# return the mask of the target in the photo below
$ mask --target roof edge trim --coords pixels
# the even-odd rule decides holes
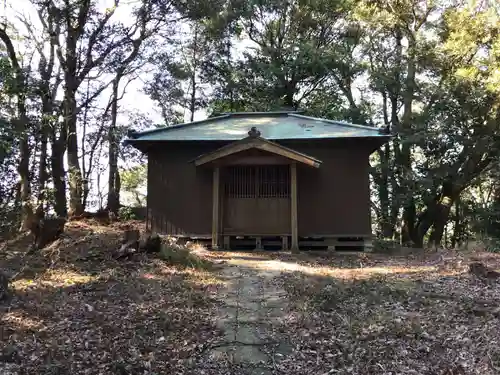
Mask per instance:
[[[250,116],[248,117],[255,116],[280,116],[305,113],[305,111],[303,110],[291,110],[289,111],[283,110],[281,111],[275,111],[265,112],[261,111],[249,112],[225,112],[220,114],[222,115],[226,115],[238,117],[242,116],[243,117]]]

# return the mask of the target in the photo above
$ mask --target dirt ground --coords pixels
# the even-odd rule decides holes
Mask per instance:
[[[140,226],[139,222],[105,226],[90,222],[70,222],[63,238],[36,255],[26,255],[28,239],[22,238],[0,245],[0,268],[11,276],[14,295],[9,301],[0,303],[0,374],[212,374],[422,374],[426,375],[500,374],[500,286],[496,280],[484,281],[466,273],[468,263],[477,259],[494,269],[500,268],[500,258],[492,253],[447,254],[444,262],[437,262],[434,254],[402,257],[368,254],[335,256],[262,252],[211,252],[198,247],[191,247],[189,262],[173,256],[137,255],[127,260],[115,261],[108,254],[119,245],[121,232],[128,226]]]

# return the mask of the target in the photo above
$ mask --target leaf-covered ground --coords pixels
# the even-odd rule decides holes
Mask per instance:
[[[23,238],[2,245],[0,249],[0,267],[14,277],[13,287],[15,294],[9,302],[0,304],[0,374],[258,374],[315,374],[409,374],[418,375],[500,374],[500,286],[497,281],[484,282],[466,273],[469,256],[449,255],[445,265],[425,256],[337,255],[333,257],[283,253],[251,253],[195,251],[185,268],[184,258],[171,255],[165,257],[137,255],[128,260],[114,261],[108,254],[118,246],[124,225],[104,226],[87,222],[71,222],[63,238],[36,255],[26,255],[27,241]],[[265,364],[254,368],[211,357],[208,353],[221,346],[228,334],[217,323],[223,310],[225,292],[236,289],[220,278],[222,267],[239,267],[242,275],[249,275],[238,298],[250,305],[257,294],[246,288],[261,288],[275,291],[267,297],[277,297],[268,307],[280,310],[277,323],[255,322],[270,344],[258,348],[269,357]],[[499,269],[499,259],[491,254],[473,254],[492,268]],[[195,260],[200,257],[216,263]],[[242,283],[240,276],[232,282]]]
[[[296,350],[286,360],[290,367],[304,374],[441,374],[445,375],[474,374],[491,375],[500,373],[500,285],[496,282],[485,283],[466,273],[467,258],[453,262],[456,256],[449,257],[450,267],[430,266],[425,258],[415,259],[406,257],[394,258],[375,256],[357,257],[345,257],[336,261],[326,258],[300,260],[304,268],[294,272],[284,274],[279,279],[294,304],[290,317],[283,332],[294,345]],[[480,259],[495,268],[499,265],[496,257],[484,257]]]
[[[303,253],[299,255],[283,253],[241,253],[229,252],[208,254],[212,257],[225,259],[241,268],[261,270],[261,278],[270,273],[269,269],[280,272],[271,282],[286,291],[287,297],[283,302],[286,311],[278,328],[267,332],[274,342],[292,348],[288,353],[275,355],[271,359],[268,373],[281,374],[386,374],[441,375],[480,374],[489,375],[500,374],[500,286],[496,281],[484,282],[467,273],[468,262],[480,260],[492,268],[499,268],[499,258],[491,254],[474,254],[466,256],[458,254],[444,254],[444,261],[436,261],[436,254],[393,257],[372,254],[325,256],[315,256]]]
[[[37,255],[25,255],[27,240],[20,239],[2,245],[0,267],[15,277],[12,284],[15,294],[9,303],[0,304],[0,374],[152,374],[197,373],[198,362],[203,361],[203,350],[220,335],[213,322],[214,297],[221,282],[209,271],[171,265],[155,256],[138,255],[129,260],[114,261],[108,256],[110,251],[117,248],[123,227],[102,226],[86,222],[68,223],[65,236]]]

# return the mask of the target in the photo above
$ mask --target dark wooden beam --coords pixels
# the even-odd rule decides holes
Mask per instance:
[[[297,205],[297,164],[293,162],[290,166],[291,178],[291,237],[291,248],[292,252],[299,252],[298,235],[298,228]]]
[[[220,205],[219,201],[220,195],[220,171],[219,167],[215,167],[213,171],[213,192],[212,199],[213,203],[212,218],[212,249],[217,251],[219,242],[218,240],[219,234],[219,209]]]

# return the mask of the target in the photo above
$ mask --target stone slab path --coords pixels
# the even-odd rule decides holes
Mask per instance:
[[[226,287],[218,294],[222,306],[218,309],[217,324],[225,333],[224,341],[212,349],[209,354],[214,359],[224,359],[249,369],[248,373],[252,375],[273,373],[273,365],[292,350],[287,344],[276,339],[276,331],[281,325],[285,324],[287,312],[287,301],[285,291],[272,280],[281,273],[277,270],[273,266],[274,261],[239,259],[228,259],[221,272],[222,279],[226,282]]]

